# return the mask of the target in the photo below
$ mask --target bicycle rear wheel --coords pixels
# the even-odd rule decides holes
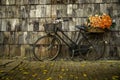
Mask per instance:
[[[42,61],[48,60],[52,60],[56,58],[60,51],[60,47],[61,49],[60,44],[60,40],[54,36],[50,35],[52,36],[48,35],[47,36],[43,36],[38,39],[35,43],[33,49],[34,56],[39,60]]]
[[[93,40],[89,41],[83,38],[80,42],[79,46],[80,44],[80,54],[83,59],[88,60],[97,60],[101,58],[104,54],[105,50],[105,45],[104,41],[97,40]]]

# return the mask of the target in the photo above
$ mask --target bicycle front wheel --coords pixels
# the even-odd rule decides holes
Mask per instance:
[[[105,51],[105,45],[104,41],[94,40],[89,41],[85,39],[83,39],[81,40],[79,46],[80,44],[80,54],[83,59],[88,60],[96,60],[100,59],[103,55]]]
[[[35,43],[33,49],[34,56],[39,60],[42,61],[48,60],[52,60],[56,58],[60,51],[60,40],[54,36],[50,35],[46,35],[48,36],[43,36],[38,39]]]

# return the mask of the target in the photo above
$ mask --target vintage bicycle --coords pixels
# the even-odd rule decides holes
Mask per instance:
[[[66,35],[62,29],[62,22],[66,21],[68,20],[64,20],[62,21],[61,21],[53,23],[47,23],[43,25],[46,33],[46,35],[42,36],[34,43],[33,47],[33,51],[34,55],[38,60],[42,61],[49,60],[53,60],[59,55],[63,44],[66,44],[64,45],[68,46],[70,52],[69,53],[70,59],[74,60],[74,57],[79,56],[79,58],[81,58],[85,60],[97,60],[101,58],[104,54],[105,50],[105,41],[101,39],[100,41],[99,38],[101,34],[101,33],[96,34],[92,33],[92,34],[87,31],[87,27],[78,25],[75,26],[79,32],[77,36],[76,40],[72,40],[68,35]],[[63,36],[67,39],[65,39],[61,36]],[[81,37],[82,35],[82,39]],[[64,54],[66,54],[65,52]]]

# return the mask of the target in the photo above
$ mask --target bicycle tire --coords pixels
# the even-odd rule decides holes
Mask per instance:
[[[88,48],[85,49],[87,50],[83,49],[83,52],[81,49],[80,54],[80,55],[83,59],[88,60],[97,60],[101,58],[102,58],[103,54],[104,56],[105,48],[105,42],[104,41],[100,41],[95,39],[96,40],[91,40],[88,42],[89,41],[83,38],[80,42],[79,46],[80,45],[84,47],[86,46],[87,47],[88,45]],[[81,47],[80,46],[80,48],[81,48]],[[84,52],[84,50],[85,50],[85,51]]]
[[[61,44],[59,39],[56,37],[52,35],[45,35],[47,36],[43,36],[38,39],[34,44],[33,48],[33,52],[35,57],[36,58],[40,61],[49,61],[53,60],[57,57],[59,53],[61,48],[60,44]]]

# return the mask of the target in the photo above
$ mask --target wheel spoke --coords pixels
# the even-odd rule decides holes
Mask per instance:
[[[56,58],[60,51],[60,40],[54,36],[44,36],[40,38],[35,42],[33,50],[35,51],[33,52],[35,56],[38,60],[52,60]]]
[[[82,39],[80,43],[80,45],[88,46],[86,45],[90,46],[89,47],[88,51],[84,54],[81,53],[81,57],[87,60],[95,60],[99,59],[103,56],[105,48],[105,45],[103,41],[96,40],[92,40],[88,42],[86,39]]]

